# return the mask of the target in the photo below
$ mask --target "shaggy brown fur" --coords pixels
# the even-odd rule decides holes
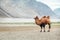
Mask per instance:
[[[45,25],[49,24],[47,25],[49,25],[49,29],[48,32],[50,32],[50,27],[51,29],[50,22],[50,16],[45,17],[47,16],[43,16],[40,20],[37,15],[34,19],[35,19],[35,23],[41,27],[41,33],[42,31],[42,26],[44,29],[44,33],[45,31]]]

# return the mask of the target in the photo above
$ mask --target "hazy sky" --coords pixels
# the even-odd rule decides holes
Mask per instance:
[[[46,4],[53,10],[57,8],[60,8],[60,0],[37,0],[39,3],[39,1],[45,3]]]
[[[42,2],[46,4],[53,10],[57,8],[60,8],[60,0],[37,0],[38,2]],[[0,1],[1,1],[2,0],[0,0]],[[6,1],[7,0],[5,0],[5,1]]]

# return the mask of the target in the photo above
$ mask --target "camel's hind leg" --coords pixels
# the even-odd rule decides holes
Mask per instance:
[[[44,32],[47,32],[45,30],[45,26],[44,28]]]
[[[45,33],[45,24],[43,24],[44,31]]]
[[[49,28],[48,32],[50,32],[51,26],[51,24],[47,24],[49,25]]]

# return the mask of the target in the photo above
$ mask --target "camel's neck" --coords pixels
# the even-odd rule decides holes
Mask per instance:
[[[41,23],[39,19],[35,19],[35,23],[39,25]]]

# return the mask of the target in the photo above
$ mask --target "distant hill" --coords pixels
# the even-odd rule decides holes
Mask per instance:
[[[10,16],[14,18],[35,18],[33,17],[37,16],[41,17],[45,15],[48,16],[48,15],[52,17],[50,18],[58,18],[54,12],[45,4],[40,2],[38,2],[35,0],[5,0],[7,1],[1,0],[1,5],[2,3],[1,8],[3,8],[9,15]],[[5,15],[6,15],[6,14],[5,13]]]
[[[54,10],[55,14],[60,18],[60,8],[58,8]]]
[[[0,7],[0,18],[6,18],[11,17],[7,12]]]
[[[1,17],[4,18],[9,16],[5,15],[5,13],[0,7],[0,19]]]

